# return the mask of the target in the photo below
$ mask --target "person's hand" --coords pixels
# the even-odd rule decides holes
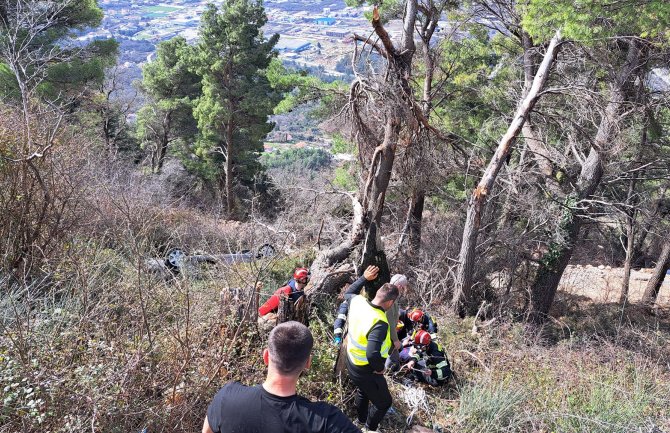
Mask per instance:
[[[367,281],[372,281],[376,279],[378,275],[379,271],[379,267],[372,265],[366,268],[363,275]]]
[[[394,348],[399,351],[402,346],[401,342],[398,340],[394,340],[396,341],[393,341]]]
[[[341,345],[342,341],[342,337],[340,336],[335,336],[334,339],[333,343],[338,347]]]
[[[409,361],[409,362],[402,366],[402,368],[405,368],[409,370],[413,368],[415,365],[415,361]]]
[[[432,373],[433,372],[429,369],[424,369],[426,370],[422,370],[422,372],[427,378],[430,377],[431,377]]]

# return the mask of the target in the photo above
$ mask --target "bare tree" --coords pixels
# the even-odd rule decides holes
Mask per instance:
[[[396,46],[383,25],[378,8],[374,7],[372,19],[373,34],[368,37],[354,35],[355,40],[376,51],[386,62],[386,70],[381,73],[358,74],[351,87],[347,109],[352,138],[358,146],[361,166],[367,167],[365,179],[358,198],[352,196],[354,215],[348,240],[319,254],[312,267],[312,282],[308,292],[319,290],[336,290],[342,278],[334,278],[330,269],[337,263],[344,261],[364,239],[365,245],[360,266],[375,263],[381,267],[381,281],[391,279],[381,240],[381,221],[388,187],[398,146],[406,146],[419,122],[416,115],[421,109],[414,103],[410,82],[412,62],[416,49],[414,39],[415,26],[417,21],[418,5],[417,0],[408,0],[405,5],[401,42]],[[353,54],[356,61],[358,50]]]
[[[520,102],[512,121],[507,131],[500,141],[497,148],[478,185],[473,192],[469,202],[456,277],[456,285],[452,302],[453,311],[463,316],[467,309],[471,307],[473,295],[472,284],[472,276],[475,257],[475,249],[482,215],[486,202],[486,197],[492,187],[498,173],[510,154],[512,144],[520,132],[528,116],[541,96],[559,49],[560,31],[557,31],[550,43],[530,87],[524,90],[523,98]]]

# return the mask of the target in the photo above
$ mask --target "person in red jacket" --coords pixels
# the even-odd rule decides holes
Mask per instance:
[[[275,291],[273,295],[262,305],[258,309],[259,316],[264,316],[270,313],[276,313],[280,303],[281,296],[285,296],[289,298],[289,300],[295,304],[304,294],[304,289],[309,280],[309,271],[305,268],[296,268],[292,279],[284,286]]]

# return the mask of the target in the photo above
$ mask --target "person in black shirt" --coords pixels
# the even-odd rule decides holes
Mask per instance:
[[[270,333],[268,347],[263,352],[263,359],[268,368],[267,376],[264,384],[251,387],[245,386],[238,382],[231,382],[224,386],[216,395],[208,408],[202,429],[202,433],[361,433],[359,429],[337,408],[324,402],[312,402],[296,394],[297,381],[302,371],[310,368],[313,336],[307,327],[297,322],[285,322],[275,327]]]

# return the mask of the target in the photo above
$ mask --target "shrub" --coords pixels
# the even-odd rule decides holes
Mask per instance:
[[[266,167],[271,169],[284,168],[289,168],[293,169],[318,171],[322,169],[330,167],[332,160],[332,155],[328,152],[322,149],[312,148],[292,148],[284,151],[279,151],[275,153],[263,154],[262,158],[262,162]]]
[[[461,431],[475,433],[520,432],[527,423],[523,408],[527,396],[523,391],[497,383],[483,383],[464,386],[460,393],[460,403],[456,413],[457,423],[461,426]]]

